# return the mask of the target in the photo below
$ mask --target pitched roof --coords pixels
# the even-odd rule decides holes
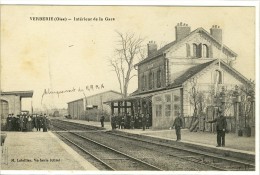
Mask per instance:
[[[173,87],[174,87],[182,85],[182,84],[193,76],[198,73],[211,64],[217,60],[212,60],[214,61],[211,61],[201,64],[198,65],[190,68],[186,71],[180,76],[176,79],[175,79],[173,83],[168,86]]]
[[[113,90],[109,90],[107,91],[106,91],[92,95],[86,97],[77,99],[72,101],[66,102],[69,103],[70,103],[83,100],[85,98],[85,99],[88,98],[96,96],[98,96],[111,92],[115,94],[122,95],[124,94],[121,93]]]
[[[220,43],[219,41],[214,38],[211,34],[201,27],[200,27],[190,33],[189,35],[182,39],[178,41],[176,40],[167,44],[152,54],[147,57],[143,60],[136,64],[137,65],[139,65],[146,62],[151,59],[152,59],[164,54],[162,53],[164,53],[173,46],[175,46],[182,43],[186,40],[192,36],[197,33],[203,33],[205,34],[212,40],[220,47],[223,46],[223,50],[225,50],[235,57],[237,57],[237,54],[225,45]]]
[[[176,79],[175,79],[173,83],[167,86],[167,88],[172,88],[181,86],[183,83],[194,76],[196,76],[196,74],[200,72],[207,67],[213,64],[214,64],[218,63],[218,60],[216,58],[215,60],[204,63],[193,67],[184,72],[183,74]],[[222,60],[220,60],[221,65],[229,69],[230,70],[246,83],[249,85],[251,84],[249,80],[240,73],[237,70],[230,66]]]

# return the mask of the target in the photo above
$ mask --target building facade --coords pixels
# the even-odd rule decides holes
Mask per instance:
[[[22,103],[21,102],[22,98],[32,98],[33,96],[33,91],[11,91],[9,92],[1,92],[0,99],[1,100],[0,103],[1,120],[1,124],[4,124],[6,121],[6,117],[7,119],[8,114],[14,114],[15,116],[19,114],[21,114],[22,107]]]
[[[72,118],[77,119],[84,119],[86,115],[86,111],[94,109],[96,109],[105,113],[111,113],[111,109],[109,105],[102,103],[105,101],[116,99],[122,97],[122,94],[118,92],[111,90],[109,91],[108,91],[90,96],[72,101],[70,102],[68,102],[68,113]],[[97,118],[100,116],[96,116]]]
[[[232,63],[236,60],[238,55],[222,42],[222,30],[218,25],[213,25],[209,32],[202,28],[191,31],[191,27],[184,23],[178,23],[175,28],[175,36],[176,40],[166,45],[159,49],[154,41],[150,41],[147,45],[148,53],[146,58],[135,65],[138,71],[138,89],[125,99],[110,101],[112,107],[116,103],[131,102],[131,107],[135,113],[149,113],[152,117],[152,129],[165,129],[170,127],[178,114],[187,119],[185,124],[187,128],[192,128],[193,118],[197,119],[196,126],[205,130],[212,130],[213,127],[205,125],[205,120],[210,120],[217,117],[216,110],[223,112],[226,117],[231,117],[229,124],[230,130],[238,125],[239,120],[238,117],[243,115],[240,110],[235,107],[235,102],[232,103],[232,98],[231,92],[235,94],[235,87],[245,87],[254,89],[251,81],[250,81],[232,67]],[[221,100],[219,96],[226,100],[226,101]]]
[[[185,117],[189,117],[194,116],[194,103],[192,102],[194,93],[203,93],[203,103],[207,103],[207,106],[203,106],[201,110],[206,113],[207,107],[216,105],[213,97],[220,93],[220,89],[223,88],[227,91],[235,88],[235,86],[251,86],[250,81],[233,68],[232,67],[232,63],[237,57],[236,53],[222,43],[222,30],[219,26],[213,25],[209,32],[202,28],[199,28],[191,32],[190,26],[180,22],[175,28],[176,40],[166,45],[158,50],[155,41],[148,42],[148,57],[137,64],[138,68],[138,90],[133,93],[132,96],[147,95],[152,95],[147,101],[152,107],[152,112],[153,128],[168,128],[173,122],[178,113]],[[229,115],[225,110],[225,114],[229,116],[234,116],[234,110],[229,110]],[[143,112],[150,112],[147,108]]]

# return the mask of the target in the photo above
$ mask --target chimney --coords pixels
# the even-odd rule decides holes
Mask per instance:
[[[210,33],[213,37],[214,38],[219,42],[222,43],[222,30],[219,26],[215,25],[214,24],[210,30]]]
[[[156,45],[155,41],[149,41],[148,45],[147,43],[148,57],[150,56],[157,51],[157,43]]]
[[[176,40],[178,41],[184,38],[189,35],[191,30],[190,26],[187,26],[189,25],[181,22],[179,23],[175,26],[176,36]]]

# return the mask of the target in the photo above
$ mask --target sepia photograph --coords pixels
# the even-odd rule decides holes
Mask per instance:
[[[225,4],[223,0],[220,5],[186,4],[122,4],[31,4],[3,3],[0,7],[0,65],[1,162],[1,174],[38,173],[79,173],[83,174],[94,173],[99,174],[117,172],[134,174],[138,173],[203,174],[214,174],[223,172],[259,174],[259,92],[255,92],[259,87],[259,27],[259,5],[253,1],[246,4],[242,1]]]

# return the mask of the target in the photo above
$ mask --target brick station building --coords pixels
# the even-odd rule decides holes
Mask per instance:
[[[207,116],[198,119],[198,127],[207,131],[213,131],[213,126],[205,124],[205,119],[210,120],[216,117],[216,108],[219,108],[214,101],[214,94],[220,94],[223,89],[228,90],[235,89],[236,86],[241,87],[241,86],[252,87],[252,83],[240,73],[232,67],[232,63],[237,59],[238,55],[222,42],[222,30],[218,25],[213,25],[209,32],[203,28],[198,28],[192,31],[190,25],[183,23],[178,23],[175,28],[175,40],[158,49],[156,42],[150,41],[147,45],[148,53],[146,58],[135,65],[138,71],[138,89],[126,98],[118,99],[106,102],[111,106],[113,113],[118,114],[118,112],[145,113],[151,114],[152,126],[153,129],[162,129],[169,128],[172,124],[179,111],[185,119],[185,127],[190,127],[191,119],[194,114],[194,107],[191,95],[194,92],[202,92],[205,99],[204,103],[206,106],[202,109]],[[230,117],[228,124],[228,128],[233,131],[238,127],[239,118],[238,110],[236,110],[235,104],[231,104],[225,112],[226,117]],[[251,119],[251,126],[254,125],[254,119]]]

